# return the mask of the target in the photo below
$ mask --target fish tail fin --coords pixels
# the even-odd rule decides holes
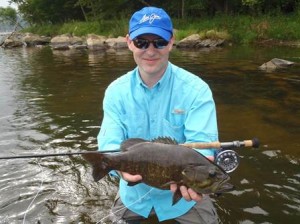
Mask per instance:
[[[92,165],[92,169],[93,169],[92,175],[94,179],[96,182],[103,178],[103,177],[107,175],[110,170],[106,161],[106,157],[104,154],[97,152],[88,152],[90,153],[83,154],[82,157],[88,162]]]

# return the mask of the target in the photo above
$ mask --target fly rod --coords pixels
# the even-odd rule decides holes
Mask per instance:
[[[194,143],[189,143],[179,144],[181,145],[190,148],[205,149],[209,148],[222,149],[229,148],[248,147],[252,147],[257,148],[259,145],[259,141],[256,137],[252,140],[237,141],[227,142],[212,142],[206,143],[202,142]],[[46,154],[37,154],[17,155],[0,157],[0,161],[2,159],[17,159],[36,158],[52,157],[61,156],[66,156],[79,155],[93,153],[97,152],[100,153],[107,153],[120,152],[120,150],[107,150],[103,151],[93,151],[73,152],[58,153]]]
[[[98,152],[100,151],[84,151],[82,152],[71,152],[61,153],[43,154],[32,154],[22,155],[8,156],[0,157],[0,161],[2,159],[18,159],[35,158],[53,157],[58,156],[66,156],[79,155],[93,153]],[[100,153],[105,153],[120,152],[119,150],[105,150],[107,151],[103,151]]]
[[[245,147],[249,147],[258,148],[260,143],[259,144],[259,140],[256,138],[255,138],[251,140],[236,141],[228,142],[212,142],[204,143],[206,142],[191,143],[187,143],[181,144],[179,145],[185,146],[190,148],[205,149],[209,148],[222,149],[234,148]]]

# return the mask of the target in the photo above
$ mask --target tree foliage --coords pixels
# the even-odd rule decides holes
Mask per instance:
[[[229,14],[234,15],[241,14],[252,15],[267,14],[271,15],[276,14],[286,14],[300,11],[300,0],[115,0],[111,1],[103,0],[9,0],[12,2],[17,4],[19,11],[27,21],[33,24],[45,24],[49,23],[53,24],[62,23],[68,21],[82,21],[86,20],[95,21],[105,19],[105,20],[121,18],[125,16],[128,17],[136,10],[148,5],[160,7],[164,8],[174,18],[200,18],[204,16],[213,16],[217,14]]]
[[[5,7],[0,7],[0,23],[5,23],[11,25],[15,24],[17,19],[17,14],[16,10],[10,7],[4,8]]]
[[[84,16],[79,6],[76,6],[77,0],[10,0],[17,4],[19,11],[23,16],[24,19],[30,23],[34,24],[53,23],[51,24],[61,23],[72,20],[83,20]]]

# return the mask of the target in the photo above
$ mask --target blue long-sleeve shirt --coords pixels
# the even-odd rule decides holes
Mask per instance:
[[[142,138],[148,140],[166,136],[174,138],[178,143],[193,142],[209,142],[218,140],[218,135],[215,105],[210,88],[203,80],[187,71],[174,65],[169,62],[168,66],[163,76],[152,88],[148,88],[141,79],[137,68],[122,76],[110,84],[106,91],[103,103],[104,117],[102,122],[101,129],[97,137],[99,149],[101,151],[118,149],[122,141],[131,138]],[[184,199],[172,206],[172,201],[173,193],[169,190],[162,190],[154,188],[142,183],[132,186],[127,186],[126,180],[120,179],[120,197],[125,206],[134,212],[147,218],[153,206],[160,221],[174,218],[183,215],[193,207],[196,202],[192,201],[189,202]],[[214,150],[199,150],[204,156],[214,156]],[[184,159],[182,158],[169,158],[172,159]]]

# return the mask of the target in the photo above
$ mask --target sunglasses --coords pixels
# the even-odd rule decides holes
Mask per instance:
[[[147,49],[150,45],[151,42],[155,48],[158,49],[162,49],[166,47],[169,43],[169,42],[161,38],[160,39],[156,39],[151,41],[146,39],[139,38],[135,38],[133,41],[135,47],[139,48],[140,49]]]

